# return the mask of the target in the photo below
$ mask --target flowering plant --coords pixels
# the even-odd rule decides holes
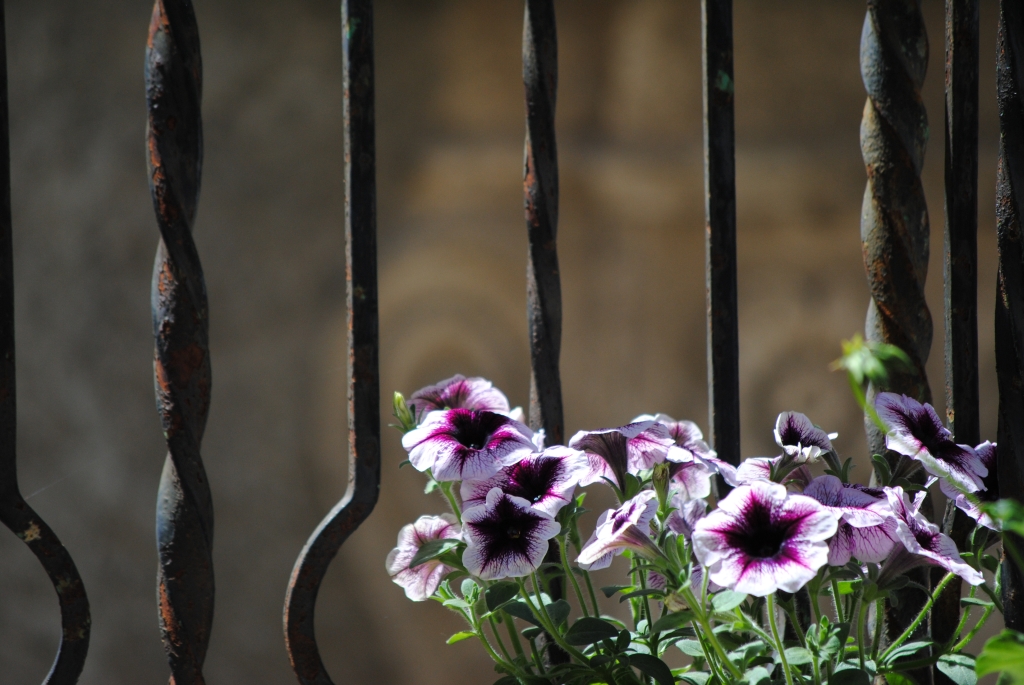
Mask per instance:
[[[851,459],[842,460],[833,442],[838,436],[818,428],[803,413],[783,412],[774,425],[779,455],[730,464],[718,459],[693,422],[646,414],[621,427],[576,433],[566,446],[546,445],[543,431],[532,431],[500,391],[485,379],[457,376],[404,397],[396,392],[394,405],[409,463],[428,478],[426,492],[440,491],[452,511],[423,517],[403,528],[386,564],[389,574],[414,602],[432,598],[462,616],[469,625],[447,642],[477,639],[495,663],[501,685],[545,683],[687,684],[834,683],[866,685],[877,675],[892,683],[913,683],[913,671],[934,665],[959,685],[972,685],[981,673],[1001,671],[1024,678],[1024,635],[1009,630],[992,640],[978,659],[962,651],[1000,605],[998,559],[987,552],[1005,529],[1024,533],[1024,510],[1015,501],[992,501],[995,444],[957,445],[930,405],[884,391],[868,403],[862,389],[864,381],[884,379],[886,362],[900,357],[898,349],[852,342],[840,362],[866,415],[884,431],[888,450],[901,456],[893,466],[881,455],[874,457],[876,482],[870,487],[850,482]],[[958,576],[971,586],[954,636],[942,644],[918,637],[918,628],[946,586]],[[962,550],[921,512],[929,487],[935,484],[976,522]],[[883,628],[884,603],[896,604],[908,584],[927,592],[927,602],[897,637]],[[588,538],[579,533],[587,486],[610,488],[618,505],[601,513]],[[624,584],[595,589],[591,572],[609,567],[617,555],[629,563]],[[933,589],[912,583],[906,572],[925,565],[946,571]],[[598,597],[627,604],[631,620],[610,615]],[[1007,541],[1006,551],[1020,563],[1018,551]],[[672,669],[665,659],[689,665]],[[995,573],[993,587],[982,572]],[[716,499],[716,478],[724,488]]]

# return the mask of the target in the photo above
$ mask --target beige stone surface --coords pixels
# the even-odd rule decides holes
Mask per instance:
[[[293,683],[281,637],[281,606],[290,569],[307,535],[343,491],[345,455],[340,50],[337,1],[203,0],[196,2],[203,44],[206,156],[196,238],[209,284],[214,390],[204,452],[216,509],[217,608],[206,672],[209,683]],[[142,58],[150,8],[144,0],[8,2],[17,301],[20,477],[24,493],[63,539],[80,567],[93,607],[93,644],[83,684],[160,683],[168,674],[156,626],[154,502],[164,451],[152,397],[149,279],[157,235],[146,184]],[[559,0],[559,147],[562,195],[559,243],[564,293],[563,375],[567,430],[617,425],[642,412],[662,411],[706,425],[699,4],[669,0]],[[520,405],[527,400],[522,154],[521,3],[510,0],[381,0],[377,3],[381,374],[384,398],[459,372],[489,376]],[[744,455],[768,454],[775,413],[794,408],[841,435],[837,447],[858,459],[857,478],[867,479],[861,421],[842,379],[826,369],[844,339],[862,327],[867,301],[857,227],[864,184],[857,134],[864,97],[857,66],[863,3],[735,0],[739,283]],[[471,643],[443,645],[459,622],[434,603],[411,605],[385,575],[382,562],[402,524],[443,505],[422,495],[419,474],[403,468],[398,433],[385,428],[383,491],[379,509],[342,550],[321,593],[316,619],[325,660],[337,683],[487,683],[497,676]],[[42,681],[56,648],[60,624],[53,592],[38,565],[14,535],[0,535],[0,684]],[[993,184],[998,130],[994,105],[994,2],[983,2],[979,264],[983,436],[995,437]],[[923,175],[933,226],[928,296],[937,328],[929,369],[938,407],[942,405],[942,29],[939,3],[927,3],[931,58],[925,93],[933,134]]]

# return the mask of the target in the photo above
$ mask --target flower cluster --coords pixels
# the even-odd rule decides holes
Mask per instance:
[[[876,456],[876,482],[870,487],[849,482],[851,460],[841,461],[830,434],[796,411],[780,413],[773,431],[779,454],[730,464],[719,459],[695,423],[660,414],[642,415],[620,427],[575,433],[566,446],[545,444],[543,433],[530,430],[502,392],[484,379],[456,376],[404,398],[396,392],[395,409],[410,464],[428,477],[428,491],[441,490],[452,512],[424,517],[402,529],[386,570],[412,601],[435,599],[463,614],[471,628],[449,640],[478,637],[510,682],[556,677],[552,682],[636,683],[646,677],[667,685],[679,680],[705,685],[708,673],[720,683],[772,680],[824,683],[834,671],[854,667],[870,675],[899,672],[910,652],[900,647],[910,634],[882,646],[881,605],[908,583],[907,571],[920,566],[940,567],[948,573],[932,599],[956,576],[991,595],[982,570],[992,570],[994,558],[984,552],[998,527],[984,503],[992,500],[995,444],[956,445],[931,406],[899,394],[879,393],[872,408],[886,427],[890,460]],[[921,511],[927,490],[936,480],[942,492],[978,523],[964,552]],[[617,555],[627,558],[629,584],[601,589],[608,598],[619,592],[633,610],[633,627],[602,613],[590,572],[610,567]],[[586,541],[578,532],[585,494],[576,491],[591,484],[612,489],[619,505],[600,514]],[[695,659],[689,668],[670,670],[661,657],[673,645]],[[811,615],[801,622],[789,597],[800,591],[810,596]],[[570,604],[555,591],[567,579],[582,617],[570,622]],[[775,624],[780,609],[797,641],[788,646]],[[545,645],[570,655],[567,665],[543,656]],[[831,599],[831,613],[821,610],[819,598]],[[506,644],[498,627],[504,623],[511,644]],[[451,584],[462,577],[459,593]]]

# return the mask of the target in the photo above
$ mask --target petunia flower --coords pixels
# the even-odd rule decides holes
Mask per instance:
[[[464,508],[483,505],[491,489],[499,488],[507,494],[524,499],[537,509],[553,516],[565,505],[569,503],[580,478],[588,471],[589,464],[584,454],[578,450],[558,445],[547,448],[541,453],[531,455],[509,466],[505,467],[492,477],[477,481],[465,480],[460,487]]]
[[[430,469],[434,478],[441,481],[481,479],[493,476],[500,468],[514,463],[534,452],[535,447],[532,441],[532,431],[524,425],[498,413],[464,409],[431,412],[419,426],[405,434],[402,439],[403,447],[408,451],[411,464],[419,471]]]
[[[673,442],[666,427],[653,421],[640,421],[617,428],[594,431],[578,431],[569,442],[569,447],[585,452],[591,469],[580,481],[581,487],[607,478],[621,488],[625,483],[625,474],[651,468],[657,463],[664,461],[667,453]]]
[[[398,534],[397,547],[388,554],[386,561],[386,569],[394,582],[404,588],[408,598],[414,601],[423,601],[432,596],[445,576],[455,569],[446,565],[435,559],[428,561],[413,568],[409,568],[410,563],[423,545],[428,542],[440,539],[460,539],[461,530],[452,514],[443,514],[439,516],[422,516],[414,523],[405,525]]]
[[[732,486],[738,485],[735,477],[736,467],[717,458],[717,453],[704,441],[702,432],[695,422],[684,420],[678,421],[663,413],[652,415],[642,415],[636,418],[634,422],[653,420],[665,426],[674,443],[666,455],[666,460],[673,463],[672,472],[675,479],[689,489],[705,481],[710,489],[710,474],[721,474],[726,482]],[[694,494],[694,498],[708,496]]]
[[[998,485],[996,477],[997,473],[995,465],[996,457],[996,444],[987,441],[975,447],[975,452],[988,470],[989,474],[984,480],[985,488],[976,494],[981,503],[998,500]],[[981,525],[994,530],[999,530],[998,524],[987,514],[983,512],[979,506],[973,503],[962,493],[957,493],[955,500],[956,506],[962,510]]]
[[[605,568],[611,564],[613,557],[620,554],[627,548],[646,556],[657,556],[661,554],[649,535],[651,522],[658,508],[657,493],[646,489],[631,499],[622,504],[618,509],[605,511],[599,518],[594,532],[590,537],[577,558],[577,565],[586,570],[595,570]]]
[[[770,481],[772,465],[778,466],[782,460],[782,456],[773,458],[763,457],[754,457],[745,459],[736,469],[734,477],[735,485],[747,485],[757,481]],[[787,473],[782,479],[784,485],[804,488],[814,479],[806,465],[801,464]]]
[[[780,589],[794,593],[815,576],[828,559],[828,541],[837,531],[837,520],[831,511],[812,498],[787,492],[785,486],[764,481],[756,481],[733,490],[719,503],[718,508],[696,523],[693,535],[693,550],[698,560],[709,569],[710,580],[724,587],[756,596],[766,596]]]
[[[829,434],[814,425],[803,413],[786,411],[779,414],[774,432],[776,442],[791,458],[795,458],[799,464],[815,460],[820,453],[833,451],[831,440],[838,437],[837,433]]]
[[[954,443],[951,434],[942,424],[931,404],[922,404],[910,397],[893,393],[884,392],[877,395],[876,408],[880,418],[891,427],[885,441],[887,448],[921,462],[927,472],[940,478],[940,487],[946,496],[954,499],[960,490],[947,481],[951,480],[968,492],[976,492],[984,487],[983,480],[989,470],[971,447]]]
[[[548,514],[533,507],[525,499],[507,494],[495,487],[488,493],[484,504],[467,509],[462,513],[463,531],[467,546],[462,559],[464,565],[470,573],[484,580],[526,576],[540,566],[549,547],[548,541],[559,533],[561,526]]]
[[[707,507],[706,501],[698,500],[686,500],[678,495],[670,502],[675,509],[665,520],[666,527],[673,532],[684,537],[687,541],[691,540],[693,531],[697,522],[705,516]]]
[[[972,585],[978,585],[985,581],[982,574],[962,560],[956,545],[951,538],[941,532],[938,527],[927,520],[919,511],[924,493],[920,493],[912,502],[901,487],[886,488],[887,497],[897,522],[897,536],[903,547],[893,552],[883,565],[879,581],[880,585],[888,578],[905,573],[913,567],[926,564],[938,566],[958,575]]]
[[[509,413],[509,403],[505,395],[489,381],[479,377],[467,378],[461,375],[457,375],[433,385],[424,387],[413,393],[406,404],[419,424],[429,412],[447,409],[464,409],[483,410],[501,413]]]
[[[839,521],[837,533],[829,542],[829,566],[845,566],[852,557],[862,562],[881,562],[888,556],[897,540],[896,530],[897,526],[887,499],[874,496],[855,486],[843,483],[838,477],[825,475],[815,479],[804,489],[803,494],[818,501],[831,511]]]

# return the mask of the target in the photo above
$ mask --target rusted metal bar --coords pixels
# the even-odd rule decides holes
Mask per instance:
[[[72,558],[53,531],[27,503],[21,494],[17,480],[16,447],[16,398],[14,313],[13,232],[11,215],[9,121],[5,20],[4,3],[0,0],[0,520],[25,543],[41,563],[57,593],[61,613],[62,633],[57,656],[44,682],[48,685],[71,685],[76,683],[82,671],[88,650],[91,622],[89,604],[81,578]]]
[[[739,346],[738,342],[734,102],[732,16],[732,0],[702,0],[703,92],[706,241],[707,350],[709,417],[711,443],[720,458],[732,464],[740,464]],[[719,494],[724,494],[729,487],[718,477]]]
[[[522,55],[526,111],[526,132],[524,152],[524,205],[529,245],[527,269],[527,312],[531,355],[530,428],[544,431],[547,445],[564,444],[564,428],[559,359],[560,355],[562,310],[560,278],[557,251],[557,235],[559,196],[555,118],[557,87],[557,34],[553,0],[525,0]],[[549,595],[557,600],[564,595],[564,578],[556,571],[548,571],[543,575]],[[568,656],[546,634],[542,639],[546,659],[552,663],[568,662]],[[559,550],[553,540],[544,561],[559,564]]]
[[[995,318],[997,375],[999,391],[999,409],[997,461],[999,496],[1024,500],[1024,234],[1021,223],[1021,209],[1024,205],[1024,83],[1024,7],[1016,0],[1001,0],[1000,5],[997,51],[997,90],[1000,124],[1000,142],[996,192],[997,239],[999,272]],[[1004,554],[1002,589],[1005,627],[1024,631],[1024,581],[1021,570]],[[1024,540],[1016,536],[1019,549]]]
[[[213,524],[212,499],[200,452],[210,401],[211,373],[208,343],[208,305],[202,269],[192,234],[200,187],[203,147],[201,114],[202,72],[198,30],[191,0],[155,0],[150,26],[145,69],[148,121],[147,131],[150,184],[160,235],[152,282],[152,303],[155,355],[154,368],[157,405],[168,447],[157,502],[158,590],[160,625],[174,685],[202,685],[202,668],[209,642],[214,606],[214,578],[212,562]]]
[[[292,667],[302,685],[328,685],[332,683],[321,659],[315,637],[314,610],[319,588],[329,565],[346,539],[371,513],[377,501],[380,487],[380,452],[378,299],[377,280],[373,28],[372,0],[345,0],[342,4],[343,62],[345,138],[346,260],[348,323],[348,373],[349,483],[345,495],[313,532],[296,562],[285,599],[284,618],[285,640]]]
[[[547,444],[564,444],[563,412],[559,366],[562,307],[556,240],[557,234],[559,193],[555,125],[557,78],[557,43],[553,0],[527,0],[525,8],[523,43],[523,69],[527,123],[524,159],[524,202],[529,241],[529,255],[527,276],[528,316],[531,356],[531,388],[529,418],[532,429],[545,429]]]
[[[973,445],[980,443],[978,370],[977,301],[977,225],[979,0],[945,0],[945,209],[944,252],[945,388],[947,423],[957,443]],[[932,610],[932,638],[938,645],[951,640],[959,620],[961,583],[958,577],[947,586]],[[962,548],[974,522],[951,502],[946,505],[943,528]],[[933,680],[940,685],[953,682],[934,666]],[[939,581],[940,568],[932,571],[933,585]]]
[[[861,232],[864,260],[871,297],[865,327],[868,340],[895,344],[909,356],[912,368],[892,373],[885,388],[869,388],[869,399],[879,390],[901,392],[922,401],[932,400],[925,369],[932,338],[932,320],[923,295],[929,255],[929,227],[927,209],[920,177],[928,135],[927,115],[920,94],[927,68],[928,42],[918,0],[868,0],[860,48],[862,78],[868,95],[861,125],[861,146],[868,177],[861,217]],[[898,609],[887,603],[886,616],[888,633],[892,638],[915,617],[926,598],[923,592],[911,589],[901,593]],[[868,444],[873,454],[885,454],[885,437],[867,421]],[[924,668],[913,676],[922,684],[930,682],[930,671]],[[922,568],[914,580],[927,585],[929,575]],[[925,634],[928,628],[923,623],[919,633]]]

